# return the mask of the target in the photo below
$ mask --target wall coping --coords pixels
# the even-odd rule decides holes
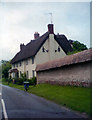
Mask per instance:
[[[65,56],[65,57],[51,61],[47,62],[46,63],[37,65],[36,69],[37,73],[39,71],[47,70],[60,67],[67,65],[75,64],[84,62],[91,61],[92,59],[92,49],[87,49],[89,50],[85,50],[81,52],[74,54]]]

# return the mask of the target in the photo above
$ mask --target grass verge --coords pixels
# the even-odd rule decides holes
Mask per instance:
[[[82,113],[87,113],[85,114],[90,115],[90,88],[79,87],[67,86],[49,85],[51,84],[40,84],[36,85],[34,88],[34,86],[30,86],[28,92],[31,93],[32,93],[45,98],[54,102],[60,105],[62,105],[67,107],[73,110],[74,110],[78,111]],[[24,90],[24,86],[22,85],[18,85],[10,83],[9,86],[12,87],[18,88],[19,89]],[[4,85],[9,85],[6,82],[3,82]]]

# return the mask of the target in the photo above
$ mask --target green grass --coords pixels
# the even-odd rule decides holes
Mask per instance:
[[[65,105],[65,106],[70,108],[74,110],[76,110],[82,112],[87,112],[85,113],[90,114],[90,88],[75,87],[65,86],[50,85],[46,84],[39,84],[41,85],[37,85],[36,87],[31,88],[31,90],[28,90],[31,92],[35,94],[43,97],[50,100],[55,102],[61,105]]]
[[[8,86],[13,87],[19,89],[24,90],[24,86],[23,85],[19,85],[11,83],[9,83],[9,85],[8,84],[8,82],[2,82],[3,85],[8,85]]]
[[[78,111],[82,113],[84,112],[89,115],[90,115],[90,88],[77,87],[65,86],[52,85],[48,84],[38,84],[40,85],[36,85],[34,88],[34,86],[30,86],[28,92],[31,93],[32,93],[45,98],[54,102],[60,105],[63,105],[73,110],[74,110]],[[23,85],[17,85],[10,83],[9,85],[10,87],[14,87],[19,89],[24,90],[24,89]],[[6,85],[8,84],[4,82],[3,84],[7,84]]]

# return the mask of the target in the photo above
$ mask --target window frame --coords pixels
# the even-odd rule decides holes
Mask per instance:
[[[16,63],[16,67],[18,67],[18,63]]]
[[[32,64],[34,64],[34,57],[32,57]]]
[[[20,78],[22,73],[20,70]]]
[[[32,77],[35,77],[35,70],[32,70]]]
[[[26,60],[26,65],[28,65],[28,60]]]
[[[29,78],[29,71],[26,71],[26,77]]]
[[[20,66],[23,64],[20,62],[19,65]]]

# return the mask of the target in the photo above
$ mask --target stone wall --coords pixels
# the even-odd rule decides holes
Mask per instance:
[[[88,52],[88,50],[83,52],[81,52],[81,56],[84,52],[85,52],[86,59],[84,59],[83,57],[84,61],[82,60],[82,62],[80,62],[81,60],[80,58],[79,61],[73,64],[74,63],[70,64],[62,65],[62,62],[66,57],[61,59],[64,59],[61,61],[62,60],[57,61],[59,62],[61,63],[57,65],[57,67],[54,67],[56,62],[56,61],[51,62],[53,63],[50,62],[51,64],[49,64],[48,67],[49,69],[46,68],[46,70],[44,66],[46,66],[47,63],[40,65],[38,65],[36,69],[37,71],[37,82],[40,83],[48,83],[52,84],[67,85],[82,86],[90,86],[91,83],[90,78],[90,71],[92,62],[91,58],[92,60],[91,54],[89,58],[86,56]],[[78,53],[77,56],[77,58],[74,57],[75,61],[76,59],[79,59],[78,58],[79,55],[80,57],[80,53]],[[73,59],[73,55],[69,56],[68,57],[72,57]],[[52,66],[50,65],[53,64],[52,68],[51,66],[50,68],[49,65]],[[81,57],[82,58],[82,55]],[[61,67],[60,65],[61,64]]]

